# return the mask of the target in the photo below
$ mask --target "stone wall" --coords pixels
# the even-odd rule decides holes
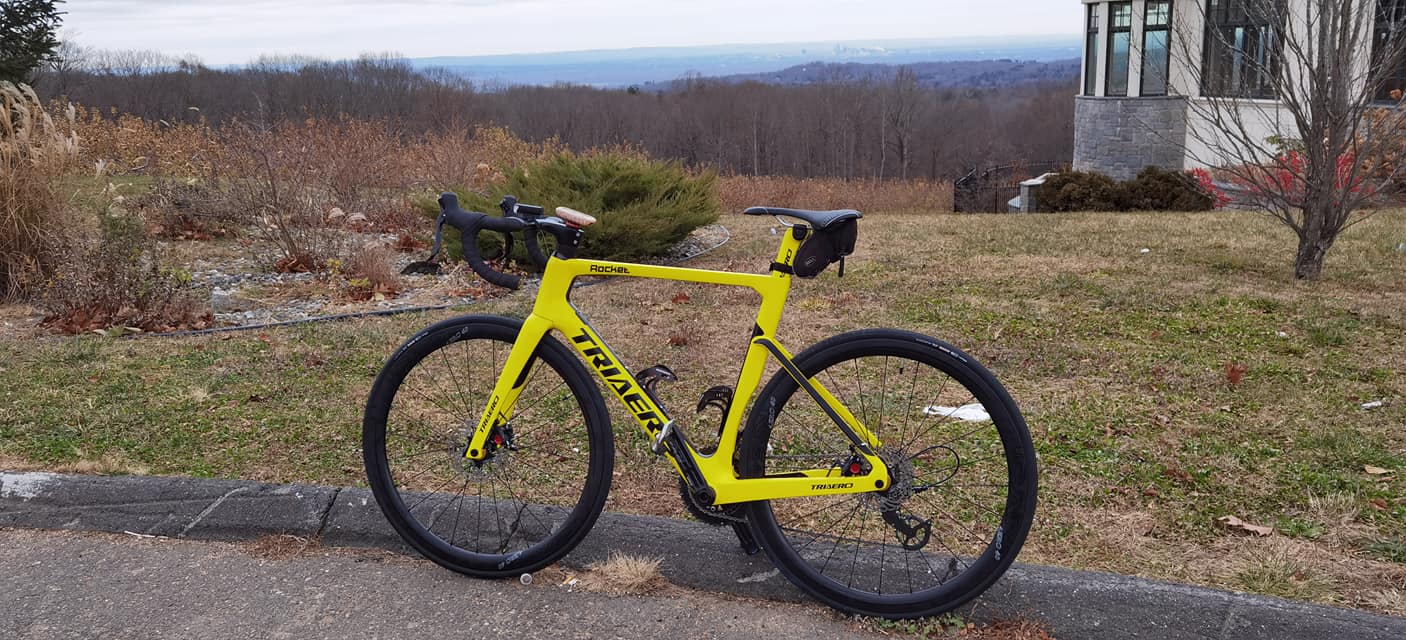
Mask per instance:
[[[1186,98],[1179,96],[1163,97],[1116,98],[1076,96],[1074,170],[1096,171],[1120,180],[1131,178],[1144,167],[1153,165],[1168,169],[1185,169],[1186,115]]]

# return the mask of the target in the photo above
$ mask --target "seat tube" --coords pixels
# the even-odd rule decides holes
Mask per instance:
[[[806,234],[804,228],[797,234],[796,226],[787,230],[771,269],[771,275],[776,285],[757,290],[762,297],[752,332],[752,338],[775,335],[789,294],[792,276],[789,272],[797,251]],[[766,348],[752,341],[748,348],[735,390],[739,393],[750,394],[759,386],[769,354]],[[724,433],[711,460],[731,461],[736,445],[736,431],[741,422],[747,401],[734,401],[729,408],[729,414],[724,421]]]

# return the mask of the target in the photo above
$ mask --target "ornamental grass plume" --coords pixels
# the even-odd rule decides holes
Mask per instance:
[[[54,271],[60,253],[59,240],[69,225],[67,203],[57,193],[58,180],[78,164],[79,143],[71,128],[75,111],[70,104],[61,114],[68,126],[59,126],[30,86],[0,81],[0,301],[19,298]]]

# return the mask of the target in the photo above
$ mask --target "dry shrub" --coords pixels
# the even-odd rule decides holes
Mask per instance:
[[[556,137],[540,143],[525,142],[504,128],[479,126],[473,129],[428,133],[407,150],[411,163],[416,169],[416,183],[437,192],[453,188],[480,190],[489,184],[503,179],[502,171],[516,168],[528,163],[541,161],[564,151],[564,146]]]
[[[99,235],[95,238],[73,241],[69,249],[70,259],[46,285],[38,304],[48,312],[43,324],[61,332],[73,334],[113,327],[155,331],[205,328],[211,324],[212,316],[189,288],[190,274],[165,267],[158,244],[146,234],[141,219],[114,206],[101,217]]]
[[[214,179],[216,170],[215,159],[219,146],[216,132],[201,118],[195,122],[173,123],[162,120],[148,121],[134,115],[112,112],[105,114],[98,110],[77,106],[76,110],[75,131],[84,145],[84,156],[100,175],[120,175],[126,173],[136,173]]]
[[[401,288],[400,277],[394,266],[394,252],[383,244],[369,243],[349,253],[341,267],[341,271],[346,278],[348,295],[354,299],[361,300],[371,299],[379,295],[387,298],[395,296]]]
[[[899,181],[851,180],[835,178],[797,178],[781,176],[732,176],[719,177],[716,188],[725,212],[740,212],[750,206],[778,206],[796,208],[827,209],[853,208],[868,212],[895,211],[951,212],[954,201],[951,182],[934,182],[919,180]]]
[[[52,115],[44,110],[36,95],[29,86],[0,82],[0,300],[14,298],[26,293],[26,288],[52,274],[59,258],[54,249],[70,225],[64,202],[56,190],[56,181],[78,163],[78,142],[72,131],[56,123]],[[63,115],[64,125],[72,125],[75,111],[66,108]]]
[[[146,221],[150,232],[154,235],[173,239],[202,240],[230,235],[243,221],[226,193],[196,178],[181,179],[161,178],[153,183],[150,190],[136,200],[135,205]]]
[[[223,185],[233,207],[243,212],[259,237],[278,249],[280,255],[274,265],[277,270],[288,272],[321,271],[327,267],[327,261],[343,254],[347,235],[345,231],[328,223],[326,212],[332,208],[326,201],[328,190],[318,183],[317,150],[299,135],[296,124],[274,127],[241,122],[228,125],[221,130],[220,172],[230,177]]]
[[[278,126],[279,135],[288,142],[312,150],[313,156],[308,168],[313,173],[313,181],[326,191],[326,206],[338,206],[349,212],[373,212],[368,210],[384,204],[388,194],[397,199],[412,183],[412,164],[397,126],[386,120],[362,120],[344,116],[334,120],[308,120]]]

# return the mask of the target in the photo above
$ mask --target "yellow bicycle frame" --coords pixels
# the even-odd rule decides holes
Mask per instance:
[[[669,418],[568,300],[573,281],[580,276],[628,276],[751,288],[762,297],[752,336],[716,452],[704,455],[689,447],[687,453],[716,495],[714,505],[795,497],[862,493],[886,489],[890,481],[887,467],[876,453],[881,442],[815,378],[803,378],[788,352],[777,343],[775,335],[791,285],[790,267],[805,233],[786,232],[775,262],[786,267],[763,275],[580,259],[561,259],[553,256],[546,266],[532,313],[526,318],[467,449],[466,458],[480,460],[487,456],[485,445],[494,427],[506,422],[525,383],[528,364],[544,335],[552,329],[564,334],[653,440],[659,437]],[[842,421],[855,453],[866,459],[871,470],[863,475],[842,475],[838,467],[820,468],[758,478],[738,478],[732,462],[746,405],[760,383],[768,354],[778,359],[784,369],[827,411],[839,430]],[[664,454],[682,475],[680,462],[667,450]]]

